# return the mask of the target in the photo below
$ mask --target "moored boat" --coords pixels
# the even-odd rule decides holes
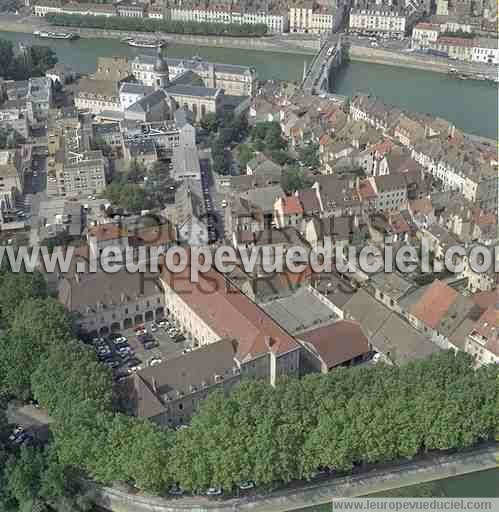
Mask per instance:
[[[45,39],[54,39],[73,40],[79,38],[78,34],[70,32],[50,32],[40,31],[36,31],[32,33],[38,37]]]
[[[162,47],[166,44],[164,40],[146,40],[136,39],[132,39],[127,41],[128,46],[143,48],[155,48]]]

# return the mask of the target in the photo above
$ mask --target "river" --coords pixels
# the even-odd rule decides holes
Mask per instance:
[[[499,469],[489,470],[436,481],[426,484],[416,486],[412,486],[376,495],[371,495],[371,497],[383,497],[387,496],[394,497],[445,497],[452,498],[499,497]],[[294,511],[295,512],[331,512],[331,504],[323,504],[325,505],[316,506]]]
[[[497,87],[488,83],[468,80],[463,82],[443,74],[361,62],[352,62],[345,66],[335,81],[335,92],[349,96],[359,91],[371,93],[380,97],[387,103],[418,112],[425,112],[440,116],[455,123],[457,127],[467,132],[486,137],[497,139],[498,113],[498,100]],[[174,45],[167,49],[171,57],[190,57],[197,55],[212,61],[253,66],[261,79],[299,80],[302,74],[304,61],[311,61],[311,55],[295,54],[196,46]],[[78,72],[90,72],[95,71],[97,56],[127,56],[132,57],[140,53],[150,53],[154,50],[131,48],[115,39],[81,39],[77,41],[42,41],[26,33],[0,32],[0,37],[17,43],[34,44],[50,44],[56,51],[60,61],[70,66]]]

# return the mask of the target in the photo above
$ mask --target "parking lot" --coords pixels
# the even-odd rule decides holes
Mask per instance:
[[[175,340],[168,332],[169,326],[162,327],[152,322],[148,322],[143,325],[144,330],[137,332],[135,328],[116,333],[104,338],[94,338],[92,342],[99,358],[103,363],[112,368],[116,379],[120,380],[136,371],[156,364],[191,350],[191,343],[189,339]]]

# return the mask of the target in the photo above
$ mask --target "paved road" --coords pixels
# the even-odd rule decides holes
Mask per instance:
[[[32,161],[32,167],[31,172],[26,175],[25,180],[25,195],[24,202],[28,212],[31,227],[30,236],[30,244],[35,245],[39,243],[38,231],[39,223],[39,216],[40,202],[47,198],[47,157],[39,155],[34,155]]]
[[[437,62],[450,67],[454,67],[458,69],[462,72],[477,74],[482,74],[493,77],[497,76],[498,68],[496,65],[490,65],[482,63],[470,63],[456,60],[440,56],[430,55],[422,51],[409,51],[411,47],[411,38],[405,38],[402,40],[390,40],[378,39],[375,44],[378,46],[373,46],[373,41],[366,37],[349,34],[344,36],[345,40],[354,46],[358,47],[373,48],[392,52],[396,54],[408,56],[414,56],[432,63]]]

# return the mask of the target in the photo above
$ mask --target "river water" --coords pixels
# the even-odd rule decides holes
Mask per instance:
[[[484,471],[441,480],[418,486],[413,486],[372,496],[411,497],[436,497],[459,498],[499,497],[499,469]],[[325,504],[319,506],[311,507],[294,512],[331,512],[331,504]]]
[[[375,64],[351,62],[341,72],[335,81],[334,91],[349,96],[359,91],[372,93],[380,97],[387,103],[418,112],[425,112],[440,116],[454,122],[457,127],[469,133],[497,139],[498,114],[498,92],[496,86],[484,82],[458,80],[442,74]],[[190,57],[197,55],[211,61],[254,66],[260,78],[264,79],[299,80],[302,74],[304,61],[309,61],[313,58],[309,55],[208,47],[173,45],[168,49],[168,54],[173,57]],[[0,37],[18,43],[51,45],[56,51],[60,61],[70,66],[78,72],[90,72],[95,71],[97,56],[127,56],[132,57],[140,53],[151,53],[155,50],[132,48],[115,39],[81,39],[73,42],[67,41],[40,40],[28,34],[0,32]]]

